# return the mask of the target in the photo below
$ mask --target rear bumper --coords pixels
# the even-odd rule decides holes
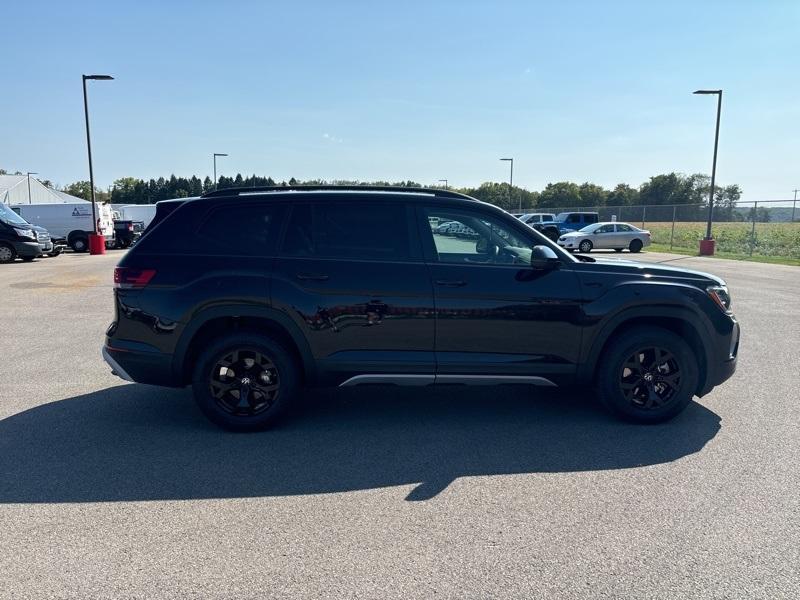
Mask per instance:
[[[127,343],[115,339],[113,347],[107,343],[102,350],[102,356],[112,369],[112,373],[127,381],[162,386],[179,387],[172,373],[172,355],[143,349],[144,344]],[[135,344],[137,348],[131,347]]]

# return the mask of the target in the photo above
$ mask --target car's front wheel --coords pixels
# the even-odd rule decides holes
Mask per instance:
[[[583,253],[588,253],[592,251],[593,245],[591,241],[587,240],[584,240],[580,242],[579,246],[579,250]]]
[[[264,429],[277,420],[296,395],[299,387],[299,368],[291,354],[280,344],[268,337],[251,333],[229,334],[212,344],[201,354],[196,362],[192,379],[192,386],[196,402],[205,416],[220,427],[235,431],[256,431]]]
[[[0,263],[8,263],[13,262],[17,255],[15,250],[12,245],[4,244],[0,243]]]
[[[689,344],[676,334],[659,327],[640,327],[628,331],[614,340],[604,351],[596,376],[597,392],[602,403],[615,414],[627,420],[642,423],[658,423],[672,418],[683,410],[691,400],[697,388],[699,376],[697,357]]]

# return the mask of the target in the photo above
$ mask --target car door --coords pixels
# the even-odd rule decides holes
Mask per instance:
[[[617,247],[626,248],[629,246],[631,241],[637,237],[637,232],[633,228],[626,224],[616,224],[616,241]]]
[[[561,269],[537,271],[530,267],[531,247],[537,243],[536,234],[523,225],[510,222],[494,211],[431,205],[419,208],[420,235],[433,284],[436,309],[436,341],[437,383],[441,375],[477,377],[491,375],[529,376],[573,373],[578,358],[581,330],[581,304],[578,278],[565,260]],[[477,239],[456,239],[436,234],[427,225],[427,216],[437,216],[460,222],[477,233]]]
[[[402,202],[372,199],[369,203],[327,198],[311,203],[299,203],[292,206],[279,255],[274,262],[271,298],[274,306],[290,316],[306,336],[321,374],[345,380],[349,377],[365,374],[398,373],[428,374],[432,381],[435,368],[433,295],[427,268],[423,262],[413,210]]]
[[[617,244],[615,229],[614,224],[606,224],[595,228],[593,235],[590,236],[590,239],[593,243],[593,247],[597,249],[607,249],[615,247]]]

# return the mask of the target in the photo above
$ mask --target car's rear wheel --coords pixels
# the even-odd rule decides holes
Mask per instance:
[[[638,239],[635,239],[630,242],[629,248],[630,252],[635,253],[636,253],[640,252],[643,246],[642,242]]]
[[[256,431],[264,429],[273,423],[280,416],[296,394],[299,386],[299,369],[296,362],[285,348],[270,338],[258,334],[242,333],[227,336],[210,345],[198,358],[193,372],[192,385],[196,402],[207,418],[219,426],[234,431]]]
[[[13,262],[16,257],[16,252],[12,245],[4,244],[0,243],[0,263],[8,263]]]
[[[615,252],[620,253],[623,251],[623,248],[614,248]]]
[[[598,395],[602,403],[611,411],[624,419],[640,423],[658,423],[672,418],[683,410],[691,400],[697,388],[699,374],[697,357],[688,343],[676,334],[658,327],[641,327],[627,331],[605,349],[599,365],[596,379]]]
[[[579,246],[579,250],[584,253],[589,253],[593,249],[593,245],[591,241],[587,240],[584,240],[580,242]]]

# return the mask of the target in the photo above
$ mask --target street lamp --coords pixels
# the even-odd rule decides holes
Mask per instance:
[[[83,94],[86,130],[88,158],[89,164],[90,183],[92,208],[93,226],[93,232],[97,236],[97,220],[95,204],[95,190],[93,176],[93,171],[91,147],[88,107],[86,80],[113,80],[114,78],[109,75],[82,75]]]
[[[511,206],[511,194],[513,186],[513,168],[514,158],[501,158],[500,161],[510,161],[510,173],[509,188],[508,197],[509,209]],[[522,199],[520,195],[519,206],[520,213],[522,208],[521,205]]]
[[[692,94],[701,95],[717,95],[718,99],[717,106],[716,123],[714,147],[712,168],[711,185],[709,196],[709,204],[706,235],[705,240],[708,241],[712,240],[712,231],[711,233],[712,224],[715,186],[715,180],[717,156],[719,132],[722,95],[723,91],[721,90],[697,90]],[[707,244],[708,253],[713,254],[713,244]],[[701,248],[701,254],[703,253]]]
[[[449,189],[448,188],[448,180],[446,179],[439,179],[438,182],[444,182],[445,186],[445,190]]]
[[[30,179],[31,174],[32,175],[39,174],[35,172],[27,172],[27,184],[28,190],[29,204],[31,204],[32,203],[31,198]]]
[[[214,153],[213,156],[213,161],[214,167],[213,165],[214,175],[214,188],[216,191],[217,187],[217,180],[216,161],[217,157],[226,157],[229,155],[225,153]]]

